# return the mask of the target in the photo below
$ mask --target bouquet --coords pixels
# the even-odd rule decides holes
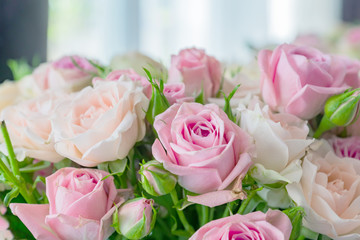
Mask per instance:
[[[78,56],[66,56],[55,61],[44,63],[16,81],[7,81],[0,86],[1,135],[0,156],[1,205],[0,234],[2,239],[186,239],[360,239],[360,123],[359,117],[360,81],[359,76],[360,62],[344,56],[328,54],[309,46],[283,43],[272,50],[259,50],[256,62],[245,66],[224,65],[201,49],[185,49],[172,56],[169,69],[142,55],[118,57],[107,67],[95,61]]]

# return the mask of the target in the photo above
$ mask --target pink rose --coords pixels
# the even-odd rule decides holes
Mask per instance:
[[[159,139],[155,140],[152,149],[155,159],[163,163],[165,169],[178,176],[179,185],[192,192],[203,195],[197,196],[188,196],[189,201],[200,203],[204,205],[213,206],[219,205],[243,197],[241,190],[241,177],[243,177],[252,163],[250,156],[248,152],[253,145],[248,134],[230,120],[224,112],[217,106],[213,104],[203,105],[196,103],[185,103],[181,104],[175,104],[155,118],[154,127],[158,134]],[[236,183],[233,189],[227,189],[236,179]]]
[[[189,240],[216,240],[223,239],[221,240],[239,239],[274,240],[288,240],[291,234],[292,226],[289,218],[285,214],[278,210],[267,210],[269,211],[265,214],[259,211],[250,213],[245,215],[240,215],[238,214],[220,219],[212,221],[201,227]]]
[[[136,142],[141,140],[145,135],[146,129],[144,120],[149,101],[143,93],[141,88],[126,76],[122,76],[123,80],[119,81],[96,81],[94,88],[88,87],[73,95],[72,99],[65,101],[59,106],[52,119],[55,143],[55,150],[61,155],[83,166],[92,167],[104,162],[125,158]]]
[[[299,183],[291,183],[286,186],[289,195],[296,204],[304,208],[306,214],[303,222],[306,227],[312,230],[336,239],[360,239],[360,221],[359,217],[360,211],[360,160],[352,158],[342,158],[335,155],[330,146],[326,141],[321,141],[314,144],[313,149],[305,158],[302,165],[303,171],[303,175]]]
[[[46,194],[50,204],[27,204],[11,203],[10,207],[14,215],[17,215],[20,219],[29,229],[36,239],[107,239],[115,230],[111,227],[112,221],[112,215],[116,208],[115,204],[120,205],[124,200],[116,196],[118,194],[111,176],[102,181],[102,179],[110,173],[99,170],[90,169],[63,168],[46,178]]]
[[[341,93],[351,86],[354,87],[360,86],[357,74],[359,70],[358,63],[342,57],[332,56],[324,54],[316,49],[309,47],[284,44],[277,47],[274,51],[266,50],[260,51],[258,58],[259,64],[262,71],[261,88],[262,94],[265,101],[273,110],[290,113],[295,115],[303,119],[311,119],[322,111],[324,104],[328,97],[335,94]]]
[[[304,46],[311,47],[318,49],[324,52],[329,52],[330,48],[329,43],[324,40],[326,39],[322,39],[319,35],[315,34],[304,34],[302,35],[298,35],[294,41],[293,42],[294,45]]]
[[[100,79],[102,78],[97,77],[93,79],[93,84],[95,84],[95,82],[100,80],[105,81],[116,81],[118,80],[124,75],[128,76],[132,81],[139,82],[143,87],[144,94],[149,98],[151,98],[152,89],[151,86],[150,82],[148,81],[146,77],[140,75],[132,69],[126,69],[122,70],[117,70],[113,71],[110,73],[108,75],[105,79]]]
[[[354,27],[356,28],[351,28],[347,33],[345,37],[346,37],[347,43],[349,43],[351,45],[355,46],[359,46],[360,44],[360,27]]]
[[[164,83],[164,88],[163,92],[165,96],[171,105],[179,101],[184,100],[185,100],[186,96],[185,95],[185,84],[183,83],[166,83],[165,85]]]
[[[171,61],[171,65],[169,71],[168,83],[177,82],[184,82],[186,87],[185,91],[187,96],[191,96],[198,95],[201,91],[203,89],[205,97],[206,98],[216,95],[220,87],[222,71],[220,62],[213,57],[206,55],[204,50],[194,48],[189,49],[185,49],[180,51],[178,55],[173,55]]]
[[[342,157],[346,157],[355,158],[360,160],[360,138],[359,136],[355,136],[346,138],[339,138],[334,136],[328,140],[334,151],[337,156]]]
[[[64,158],[57,153],[56,152],[54,147],[53,130],[50,119],[55,112],[55,110],[58,105],[69,97],[68,95],[56,92],[47,92],[47,93],[33,99],[22,102],[16,105],[5,108],[1,114],[1,120],[4,120],[7,126],[12,143],[17,153],[19,160],[22,160],[25,156],[42,160],[53,162],[58,162]]]
[[[56,90],[62,90],[71,92],[80,90],[86,86],[90,85],[92,77],[97,73],[97,70],[84,58],[77,56],[65,56],[56,61],[42,64],[34,70],[32,75],[34,82],[41,92],[49,89]],[[72,59],[76,62],[78,66],[74,65]]]

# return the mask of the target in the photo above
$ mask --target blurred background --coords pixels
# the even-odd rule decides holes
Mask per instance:
[[[97,59],[104,64],[108,64],[114,55],[132,51],[139,51],[167,65],[169,64],[170,55],[177,53],[180,49],[193,46],[203,48],[211,55],[216,56],[220,61],[243,63],[250,61],[253,57],[253,49],[268,45],[286,42],[291,42],[300,34],[315,33],[321,35],[331,35],[342,22],[357,22],[360,18],[360,1],[354,0],[228,0],[110,0],[0,0],[0,81],[12,78],[10,70],[6,63],[8,59],[18,59],[22,58],[32,64],[58,58],[64,55],[77,54],[90,58]]]

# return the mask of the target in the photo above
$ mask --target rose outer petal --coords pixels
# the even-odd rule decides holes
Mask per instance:
[[[41,240],[49,240],[60,239],[45,223],[45,219],[49,212],[49,204],[27,204],[13,203],[9,205],[13,214],[19,217],[20,219],[30,231],[36,239]]]

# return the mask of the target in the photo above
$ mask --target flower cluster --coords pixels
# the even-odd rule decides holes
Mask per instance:
[[[41,64],[29,75],[15,82],[8,81],[0,85],[0,103],[1,136],[0,140],[1,222],[0,236],[6,239],[16,238],[57,239],[181,239],[323,239],[327,237],[338,239],[360,239],[360,154],[359,141],[360,62],[344,56],[329,54],[308,45],[306,39],[299,38],[292,44],[282,44],[271,50],[261,50],[258,54],[257,63],[242,67],[222,65],[216,58],[197,48],[185,49],[172,56],[169,68],[141,54],[116,56],[109,67],[79,56],[67,56],[55,61]],[[356,33],[350,39],[356,42]]]

